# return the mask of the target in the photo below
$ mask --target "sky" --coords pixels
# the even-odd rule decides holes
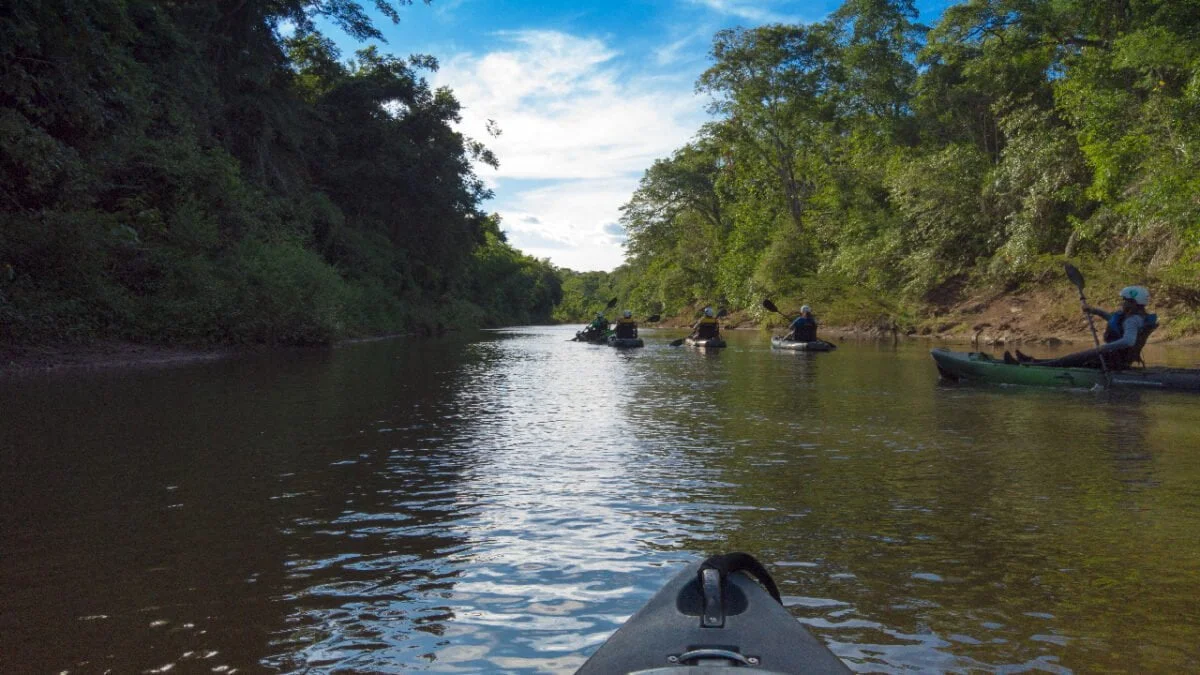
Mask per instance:
[[[838,0],[533,0],[434,0],[430,5],[419,0],[402,9],[399,25],[376,15],[376,24],[386,38],[379,51],[396,55],[427,54],[438,58],[439,70],[424,75],[436,87],[450,87],[463,108],[460,132],[484,143],[499,157],[499,169],[479,164],[475,171],[496,194],[482,209],[499,214],[509,243],[528,254],[577,271],[610,271],[624,262],[624,233],[619,223],[620,207],[629,200],[646,168],[686,144],[707,120],[707,96],[693,91],[698,77],[711,64],[708,54],[714,34],[721,29],[777,23],[809,23],[823,20],[842,3]],[[347,59],[364,46],[325,24],[321,30],[335,41]],[[917,0],[922,20],[929,25],[952,0]],[[489,119],[501,133],[494,137],[488,134]],[[371,0],[359,1],[373,12]]]

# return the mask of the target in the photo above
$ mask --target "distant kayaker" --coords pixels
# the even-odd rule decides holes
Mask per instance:
[[[803,305],[800,311],[800,315],[791,322],[790,326],[792,331],[785,339],[798,342],[814,342],[818,339],[816,333],[818,324],[809,305]]]
[[[623,315],[615,322],[615,337],[619,339],[630,339],[637,338],[638,334],[636,321],[632,318],[632,314],[631,310],[624,310]]]
[[[585,336],[589,339],[601,339],[605,337],[609,329],[609,322],[601,311],[596,316],[592,322],[588,325],[584,331]]]
[[[693,327],[689,338],[695,340],[707,340],[719,338],[719,323],[711,306],[704,307],[703,314]]]
[[[1149,297],[1149,291],[1141,286],[1130,286],[1121,290],[1120,295],[1122,303],[1120,309],[1111,313],[1082,303],[1083,311],[1107,320],[1103,345],[1098,349],[1090,349],[1054,359],[1036,360],[1018,351],[1015,359],[1005,351],[1005,361],[1009,363],[1034,363],[1040,366],[1101,368],[1103,356],[1103,366],[1110,370],[1127,369],[1140,359],[1141,350],[1150,334],[1157,326],[1157,315],[1145,312]]]

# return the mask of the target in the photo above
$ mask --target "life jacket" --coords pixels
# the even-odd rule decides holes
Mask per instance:
[[[1107,323],[1103,339],[1106,344],[1119,340],[1123,334],[1123,325],[1124,313],[1121,311],[1114,311],[1110,316]]]
[[[811,323],[801,324],[794,327],[792,337],[792,341],[805,342],[813,342],[817,340],[817,324]]]
[[[617,338],[637,338],[637,326],[636,321],[632,318],[621,317],[616,321],[615,330],[615,334]]]
[[[793,330],[791,340],[801,342],[809,342],[816,341],[817,322],[814,317],[807,317],[801,316],[792,321],[792,327]]]
[[[1106,363],[1114,370],[1118,370],[1130,367],[1136,362],[1141,361],[1141,351],[1151,333],[1158,327],[1156,314],[1145,313],[1143,317],[1143,326],[1139,331],[1134,346],[1118,350],[1106,356],[1110,361]],[[1105,342],[1109,343],[1120,339],[1123,335],[1123,325],[1124,313],[1119,311],[1112,314],[1105,332]]]
[[[710,339],[718,337],[719,331],[719,326],[716,318],[706,316],[701,318],[697,325],[696,332],[697,337],[701,339]]]

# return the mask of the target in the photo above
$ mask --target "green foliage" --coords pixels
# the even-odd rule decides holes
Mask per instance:
[[[369,45],[345,63],[331,41],[315,31],[317,18],[330,21],[358,38],[380,37],[361,4],[352,0],[253,0],[231,3],[162,3],[151,0],[49,0],[14,4],[0,12],[0,222],[0,341],[79,340],[109,337],[156,341],[324,343],[342,336],[397,331],[435,332],[445,327],[546,318],[559,297],[558,274],[547,262],[526,258],[507,245],[478,205],[490,194],[470,168],[473,160],[496,163],[487,148],[455,131],[460,108],[450,90],[433,90],[418,72],[438,66],[433,57],[394,58]],[[408,0],[373,0],[372,7],[393,21]],[[277,28],[285,23],[295,29],[285,39]]]
[[[948,7],[936,27],[925,29],[908,0],[847,0],[828,22],[725,30],[714,36],[711,67],[698,79],[697,88],[711,95],[715,119],[692,143],[649,169],[621,220],[629,234],[629,268],[638,274],[629,295],[676,308],[721,298],[750,309],[764,296],[823,303],[826,319],[917,326],[922,307],[947,306],[975,285],[1013,289],[1035,283],[1060,283],[1062,260],[1100,261],[1104,277],[1136,278],[1164,291],[1163,300],[1187,307],[1200,306],[1200,199],[1200,20],[1195,3],[1154,3],[1113,8],[1086,1],[973,0]]]
[[[482,310],[481,322],[493,326],[537,323],[551,320],[554,309],[564,298],[563,285],[554,267],[546,260],[539,260],[521,253],[507,243],[499,229],[499,218],[493,216],[485,226],[485,243],[475,249],[467,296]]]

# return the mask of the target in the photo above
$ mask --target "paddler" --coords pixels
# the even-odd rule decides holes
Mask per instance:
[[[792,332],[785,337],[787,340],[799,342],[813,342],[818,340],[816,333],[818,324],[812,313],[810,306],[804,304],[800,310],[800,315],[793,320],[790,325]]]
[[[689,338],[695,340],[707,340],[719,338],[719,324],[712,307],[708,306],[703,309],[703,314],[693,327]]]
[[[1121,370],[1129,368],[1140,359],[1141,350],[1150,334],[1157,326],[1157,315],[1146,313],[1146,306],[1149,300],[1149,291],[1143,286],[1128,286],[1120,291],[1121,307],[1110,313],[1082,302],[1084,312],[1101,317],[1106,321],[1104,344],[1098,349],[1090,349],[1054,359],[1036,360],[1018,351],[1016,359],[1005,351],[1005,363],[1029,363],[1041,366],[1099,368],[1103,366],[1110,370]]]
[[[619,339],[632,339],[637,338],[638,334],[636,321],[632,318],[632,311],[627,309],[623,311],[622,315],[615,323],[615,337]]]

